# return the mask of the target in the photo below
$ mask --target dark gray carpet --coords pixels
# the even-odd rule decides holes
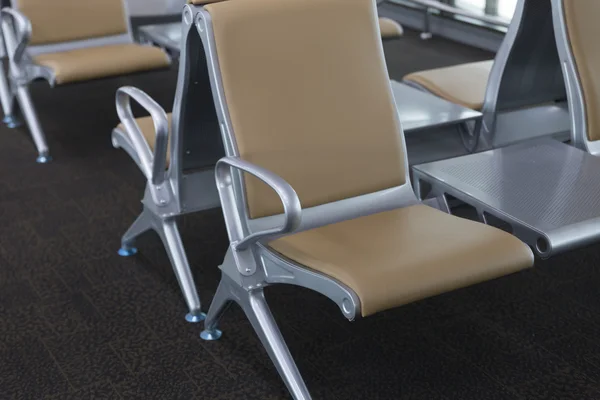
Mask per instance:
[[[270,400],[287,398],[287,392],[242,313],[235,308],[224,318],[222,340],[208,344],[198,338],[201,327],[184,322],[185,307],[165,253],[156,235],[150,234],[139,240],[139,255],[126,259],[116,255],[121,236],[139,212],[144,180],[127,154],[110,146],[110,129],[115,125],[114,92],[121,85],[138,85],[170,110],[177,72],[172,70],[55,89],[36,83],[33,92],[55,159],[51,165],[36,165],[34,150],[25,131],[0,128],[0,399],[171,399]],[[315,399],[339,400],[352,399],[494,400],[501,399],[600,399],[600,248],[595,246],[538,263],[536,269],[417,303],[349,324],[332,303],[319,295],[293,287],[274,287],[267,290],[268,300]],[[219,209],[186,217],[179,224],[205,308],[218,282],[218,266],[228,245]],[[423,43],[410,31],[404,39],[385,44],[391,75],[397,79],[409,71],[489,58],[490,54],[438,39]]]

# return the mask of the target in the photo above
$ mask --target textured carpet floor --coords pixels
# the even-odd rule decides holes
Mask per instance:
[[[121,236],[141,209],[143,178],[126,154],[110,146],[110,131],[117,121],[114,108],[114,92],[119,85],[138,85],[170,110],[177,73],[173,70],[55,89],[37,83],[32,91],[56,161],[48,165],[36,165],[34,150],[24,129],[12,130],[0,127],[0,399],[288,399],[286,390],[241,311],[233,307],[223,321],[224,337],[210,344],[199,339],[200,326],[184,322],[185,307],[167,257],[156,235],[150,233],[138,242],[139,254],[129,259],[116,256]],[[533,400],[538,399],[600,399],[600,247],[596,246],[537,263],[536,269],[417,303],[353,323],[346,322],[333,303],[317,294],[294,287],[267,288],[268,300],[315,399]],[[182,218],[180,228],[205,309],[220,279],[217,268],[228,244],[219,209]],[[490,54],[437,39],[423,43],[410,31],[405,39],[385,45],[391,74],[396,79],[413,70],[489,58]]]

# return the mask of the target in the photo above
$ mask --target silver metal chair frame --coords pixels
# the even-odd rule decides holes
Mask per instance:
[[[70,50],[111,44],[134,43],[127,7],[124,5],[128,29],[127,33],[118,35],[61,43],[33,46],[29,46],[32,27],[28,18],[18,11],[19,0],[14,0],[12,8],[6,6],[0,13],[2,28],[2,36],[9,61],[7,92],[4,93],[2,76],[0,73],[0,98],[5,116],[5,121],[10,128],[18,125],[14,115],[14,100],[17,100],[38,152],[37,163],[45,163],[51,161],[49,150],[44,132],[38,118],[28,87],[31,82],[38,79],[45,79],[53,88],[55,84],[55,76],[51,69],[35,64],[31,56],[44,53]]]
[[[5,64],[8,60],[6,48],[3,36],[0,29],[0,98],[0,102],[4,115],[2,122],[6,124],[7,127],[14,128],[20,126],[20,122],[15,117],[13,111],[13,101],[14,101],[12,92],[8,82],[7,71]]]
[[[8,75],[10,91],[9,97],[3,105],[5,109],[5,115],[11,115],[15,97],[18,102],[23,113],[39,155],[36,161],[40,163],[50,162],[49,149],[29,92],[28,86],[34,80],[41,78],[45,79],[54,86],[54,78],[51,70],[34,64],[26,51],[31,35],[31,24],[27,18],[14,9],[5,7],[1,12],[3,38],[5,43],[9,61]]]
[[[177,217],[187,213],[219,207],[219,199],[214,180],[214,165],[224,154],[209,82],[206,62],[198,52],[199,36],[187,29],[183,49],[194,45],[195,51],[182,51],[179,73],[171,126],[170,164],[166,169],[166,160],[169,132],[169,125],[165,111],[145,93],[132,87],[125,87],[118,90],[116,98],[117,112],[124,128],[117,127],[112,134],[113,147],[124,149],[136,163],[148,181],[142,202],[143,211],[122,238],[122,246],[118,253],[123,256],[136,254],[135,240],[146,231],[155,230],[162,240],[171,262],[189,311],[185,318],[190,322],[198,322],[204,319],[198,294],[176,222]],[[139,103],[152,117],[156,134],[155,147],[152,153],[131,111],[130,102],[131,98]],[[188,105],[201,108],[189,109]]]
[[[588,152],[593,155],[600,155],[600,141],[589,141],[587,134],[587,125],[586,110],[584,103],[583,91],[572,52],[565,23],[564,8],[564,0],[552,0],[552,4],[553,20],[556,38],[556,42],[562,68],[570,110],[571,124],[571,141],[573,145]]]
[[[534,80],[537,75],[545,74],[547,80],[543,83],[548,86],[548,81],[558,87],[552,88],[556,92],[565,90],[557,86],[562,84],[557,56],[556,58],[556,68],[550,68],[550,72],[543,70],[531,69],[528,76],[510,77],[513,73],[510,65],[511,61],[518,61],[526,54],[531,59],[529,53],[538,52],[539,56],[554,60],[556,48],[552,37],[544,37],[543,29],[540,38],[546,42],[536,42],[527,25],[533,20],[531,16],[535,7],[549,7],[546,2],[529,2],[525,0],[519,0],[505,38],[495,58],[488,82],[482,110],[483,116],[480,131],[475,133],[481,136],[481,150],[500,147],[525,140],[545,136],[550,136],[566,141],[569,137],[568,109],[566,101],[548,104],[559,99],[553,97],[521,100],[518,99],[524,92],[518,92],[518,86],[524,85]],[[507,82],[509,86],[503,87],[508,79],[515,78],[520,82]],[[540,34],[539,26],[535,26],[535,33]]]
[[[361,306],[358,296],[350,288],[334,279],[309,269],[283,257],[269,248],[265,243],[280,237],[357,217],[413,205],[419,203],[410,184],[408,162],[405,156],[406,183],[394,188],[305,209],[301,208],[300,202],[293,188],[279,176],[256,165],[240,159],[224,93],[210,15],[203,8],[187,6],[184,10],[184,30],[196,30],[201,38],[209,68],[211,86],[222,135],[226,156],[217,163],[215,175],[223,212],[230,240],[230,246],[221,266],[222,278],[205,320],[205,330],[200,334],[203,339],[214,340],[219,338],[218,322],[231,302],[236,302],[242,307],[282,378],[295,399],[311,399],[310,395],[270,311],[263,294],[264,287],[274,284],[286,283],[305,287],[317,291],[334,301],[348,320],[354,320],[360,313]],[[243,177],[244,172],[253,175],[268,185],[280,196],[284,209],[284,214],[254,219],[250,219],[247,213]],[[186,42],[190,35],[185,35]]]

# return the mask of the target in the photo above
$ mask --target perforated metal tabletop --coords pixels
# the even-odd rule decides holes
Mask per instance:
[[[430,183],[438,189],[476,207],[480,210],[496,216],[512,224],[515,229],[515,234],[533,246],[538,246],[540,237],[545,241],[543,249],[537,249],[540,254],[547,255],[593,242],[600,239],[600,159],[576,148],[551,139],[542,139],[471,155],[414,166],[415,179]]]

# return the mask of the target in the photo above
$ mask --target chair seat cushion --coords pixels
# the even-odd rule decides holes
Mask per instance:
[[[117,44],[79,49],[61,52],[41,54],[33,58],[35,63],[49,68],[54,72],[57,84],[61,84],[84,81],[145,71],[168,67],[171,59],[160,49],[152,46],[144,46],[136,44]]]
[[[362,314],[364,316],[456,289],[510,274],[533,265],[533,254],[530,248],[514,236],[493,227],[447,214],[425,205],[417,205],[329,225],[278,239],[269,243],[269,247],[289,259],[338,280],[352,289],[360,298]]]
[[[137,117],[136,121],[143,135],[150,147],[152,151],[154,151],[156,140],[156,134],[153,121],[151,116],[144,117],[138,118]],[[166,158],[166,165],[168,168],[170,161],[170,132],[169,137]],[[168,113],[167,115],[169,127],[170,129],[171,125],[172,114]],[[116,129],[118,129],[125,132],[125,128],[123,124],[119,124]]]
[[[395,39],[401,37],[403,34],[403,29],[401,25],[397,22],[389,18],[385,18],[379,17],[379,25],[382,39]]]
[[[483,106],[486,88],[490,72],[493,64],[493,60],[484,61],[464,64],[448,67],[440,68],[417,72],[406,75],[403,79],[405,82],[417,84],[432,93],[451,102],[476,110],[480,110]]]

